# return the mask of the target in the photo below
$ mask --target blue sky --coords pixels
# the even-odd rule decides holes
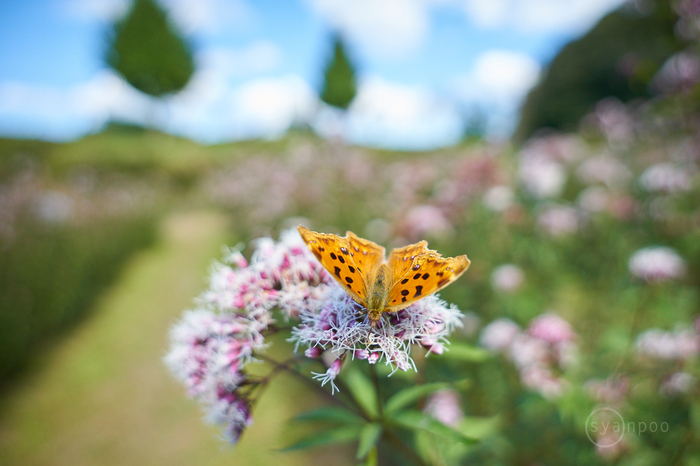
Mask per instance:
[[[160,0],[173,22],[183,30],[194,46],[198,69],[184,92],[156,103],[135,91],[102,63],[105,33],[110,23],[128,9],[128,0],[4,0],[0,7],[0,135],[68,140],[99,129],[109,119],[154,123],[162,129],[207,143],[256,137],[277,138],[294,123],[307,122],[321,135],[342,137],[354,143],[393,148],[421,149],[453,144],[463,133],[463,115],[477,107],[488,116],[488,132],[494,138],[507,136],[514,124],[519,103],[561,45],[585,32],[599,17],[622,2],[617,0]],[[358,96],[344,116],[317,101],[333,30],[343,33],[358,71]]]

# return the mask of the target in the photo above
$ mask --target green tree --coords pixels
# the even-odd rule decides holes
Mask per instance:
[[[347,109],[354,98],[357,90],[354,68],[346,52],[344,44],[339,35],[336,35],[334,42],[334,50],[332,58],[325,69],[324,78],[324,83],[321,95],[321,100],[330,105],[342,109]]]
[[[168,20],[165,11],[153,0],[134,0],[128,14],[114,24],[108,36],[108,49],[105,59],[107,64],[120,74],[131,86],[148,95],[158,97],[178,92],[185,87],[194,72],[195,66],[191,49],[186,41]]]
[[[580,119],[591,110],[596,103],[606,97],[616,97],[624,102],[637,98],[649,98],[649,81],[671,55],[681,49],[681,45],[674,35],[676,16],[667,0],[658,0],[649,4],[644,12],[637,11],[626,5],[602,18],[597,25],[581,38],[566,45],[553,59],[539,84],[531,90],[522,107],[515,139],[521,142],[541,128],[551,128],[566,131],[575,130]]]

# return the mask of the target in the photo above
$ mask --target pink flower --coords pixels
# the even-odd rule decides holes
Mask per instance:
[[[543,314],[532,322],[527,332],[523,332],[516,324],[507,319],[500,319],[489,324],[482,332],[480,343],[490,349],[500,351],[512,362],[519,372],[521,381],[525,387],[536,391],[546,398],[558,398],[570,384],[561,374],[565,369],[576,361],[575,334],[568,322],[552,314]]]
[[[464,416],[460,406],[460,399],[459,395],[456,391],[449,389],[443,389],[435,392],[430,396],[424,409],[425,413],[446,425],[453,427],[457,427]]]
[[[576,335],[569,323],[555,314],[547,313],[539,316],[532,321],[528,329],[528,333],[534,337],[542,340],[550,344],[555,344],[573,341]]]
[[[453,226],[438,207],[430,205],[418,205],[410,209],[406,214],[403,223],[403,229],[407,237],[411,239],[415,239],[423,237],[427,235],[438,236],[448,236],[453,233]]]
[[[630,381],[628,377],[622,376],[601,380],[593,379],[586,382],[584,386],[592,398],[599,402],[610,404],[620,404],[626,397],[630,387]]]

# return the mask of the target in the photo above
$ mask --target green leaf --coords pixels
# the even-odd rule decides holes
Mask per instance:
[[[366,459],[362,465],[363,466],[378,466],[378,448],[374,447],[370,449]]]
[[[449,351],[444,352],[440,357],[462,361],[473,362],[483,362],[491,357],[491,353],[484,349],[460,342],[455,342],[448,345]]]
[[[385,406],[385,412],[389,415],[410,404],[422,397],[438,390],[446,388],[450,386],[450,384],[445,382],[433,383],[408,387],[397,392],[388,400]]]
[[[309,421],[326,421],[340,424],[357,423],[363,422],[364,420],[354,413],[346,409],[334,407],[322,407],[320,408],[301,413],[295,416],[295,420],[304,422]]]
[[[369,379],[357,368],[351,366],[345,374],[343,379],[355,399],[365,412],[369,415],[376,418],[378,415],[378,405],[377,394],[375,388]]]
[[[501,420],[499,416],[495,416],[491,417],[466,417],[462,419],[457,427],[457,430],[470,439],[480,439],[490,435],[495,434],[498,430]]]
[[[390,419],[398,425],[417,432],[427,432],[454,441],[466,444],[474,443],[475,439],[467,437],[463,433],[448,426],[418,411],[412,410],[408,410],[396,414]]]
[[[369,423],[364,426],[361,431],[359,437],[359,442],[356,457],[359,460],[367,456],[371,449],[375,447],[381,436],[382,430],[381,424],[377,423]]]
[[[295,451],[337,443],[342,443],[351,441],[357,439],[362,429],[356,425],[350,426],[343,426],[332,428],[322,430],[302,439],[295,443],[282,449],[281,451]]]

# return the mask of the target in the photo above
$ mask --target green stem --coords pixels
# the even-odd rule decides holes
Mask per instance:
[[[349,405],[339,398],[332,395],[316,382],[300,372],[289,366],[288,362],[295,360],[297,358],[291,358],[283,363],[263,355],[258,355],[259,358],[271,363],[274,367],[272,371],[266,376],[263,383],[267,385],[270,379],[282,371],[286,371],[298,378],[302,380],[308,385],[309,385],[315,390],[319,392],[330,401],[337,404],[361,417],[366,418],[364,413],[354,407]],[[353,400],[353,405],[358,406],[355,400]]]
[[[401,440],[395,433],[385,428],[383,437],[387,440],[387,442],[392,445],[395,449],[409,457],[412,463],[421,466],[427,466],[427,465],[414,449]]]
[[[376,364],[370,364],[370,371],[372,382],[374,386],[377,403],[378,414],[379,418],[383,423],[384,420],[384,415],[383,400],[381,392],[381,388],[376,368]]]

